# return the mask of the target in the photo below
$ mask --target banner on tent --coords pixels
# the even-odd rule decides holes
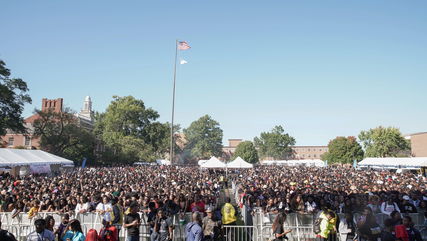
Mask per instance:
[[[51,169],[49,164],[32,164],[34,165],[30,165],[30,171],[32,174],[36,174],[49,173],[51,172]]]

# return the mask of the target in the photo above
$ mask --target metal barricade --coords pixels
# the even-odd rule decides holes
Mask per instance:
[[[227,226],[223,226],[222,233],[223,231],[223,240],[228,241],[253,241],[257,240],[258,236],[259,236],[257,228],[253,226],[249,226],[229,225],[225,225]]]

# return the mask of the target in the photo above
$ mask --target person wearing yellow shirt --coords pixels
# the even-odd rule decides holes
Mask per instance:
[[[236,219],[235,213],[236,213],[235,209],[231,203],[231,199],[228,197],[226,198],[226,202],[223,206],[221,210],[222,218],[222,224],[225,226],[225,233],[227,237],[227,240],[233,240],[233,238],[231,237],[229,237],[230,232],[230,228],[227,228],[226,226],[236,225],[237,217]]]
[[[328,210],[326,211],[322,211],[322,212],[319,217],[322,220],[320,224],[320,232],[317,236],[317,240],[322,241],[328,240],[330,236],[336,235],[336,223],[337,219],[335,214],[332,210]]]
[[[40,202],[39,200],[35,200],[33,201],[33,205],[30,209],[28,213],[28,218],[31,219],[35,216],[36,216],[39,211],[40,207]]]

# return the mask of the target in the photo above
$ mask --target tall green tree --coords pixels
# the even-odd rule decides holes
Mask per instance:
[[[17,78],[10,78],[11,72],[7,67],[4,61],[0,60],[0,136],[5,135],[7,128],[14,132],[25,133],[26,129],[24,125],[22,114],[24,107],[25,103],[31,103],[32,101],[28,93],[29,90],[27,86],[26,82],[21,79]]]
[[[292,146],[295,145],[295,139],[285,132],[283,127],[279,125],[274,127],[270,132],[262,132],[259,137],[255,137],[254,140],[255,147],[256,147],[261,158],[273,158],[277,160],[288,159],[292,157],[293,153]]]
[[[361,146],[357,141],[355,137],[351,136],[349,137],[337,137],[329,142],[328,147],[328,151],[321,156],[322,160],[326,160],[330,163],[352,164],[354,160],[359,161],[363,159],[364,153]]]
[[[78,120],[69,109],[66,109],[62,112],[44,111],[36,110],[36,114],[40,117],[34,121],[34,136],[41,138],[40,139],[40,145],[41,149],[49,152],[72,160],[78,163],[84,158],[90,160],[94,160],[95,137],[92,132],[79,126]]]
[[[168,142],[170,127],[166,124],[155,121],[159,118],[158,112],[150,108],[146,108],[144,102],[131,96],[122,97],[114,96],[112,101],[108,107],[105,113],[96,114],[95,132],[97,136],[102,142],[106,150],[103,156],[104,159],[113,162],[131,163],[138,161],[153,161],[157,158],[161,158],[169,149]]]
[[[365,150],[365,157],[387,157],[410,156],[410,142],[404,138],[399,129],[392,127],[384,127],[380,126],[378,127],[367,131],[363,131],[359,134],[359,138]]]
[[[259,162],[258,152],[255,147],[254,144],[250,141],[246,141],[239,143],[233,155],[233,159],[234,159],[240,156],[241,158],[250,163],[254,164]]]
[[[208,158],[212,156],[222,156],[222,144],[223,132],[218,122],[212,119],[209,115],[206,115],[201,117],[197,120],[191,123],[187,129],[184,129],[184,133],[187,143],[184,149],[190,153],[190,158],[194,160],[199,159],[204,159]]]

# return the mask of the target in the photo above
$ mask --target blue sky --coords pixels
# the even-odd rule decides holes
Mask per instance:
[[[1,1],[0,25],[2,30],[0,40],[0,58],[5,61],[15,77],[21,77],[28,83],[34,103],[25,107],[25,117],[41,104],[41,98],[64,98],[65,105],[79,111],[85,96],[91,95],[96,111],[104,111],[114,96],[132,95],[143,100],[147,105],[158,111],[162,122],[170,121],[174,50],[175,39],[187,40],[193,48],[181,54],[189,63],[178,68],[175,121],[185,127],[204,114],[208,114],[221,123],[225,138],[241,138],[251,140],[261,132],[270,130],[274,125],[282,125],[296,140],[298,145],[326,145],[333,137],[356,135],[361,131],[381,125],[399,127],[403,133],[427,131],[427,1],[419,1],[201,1]]]

